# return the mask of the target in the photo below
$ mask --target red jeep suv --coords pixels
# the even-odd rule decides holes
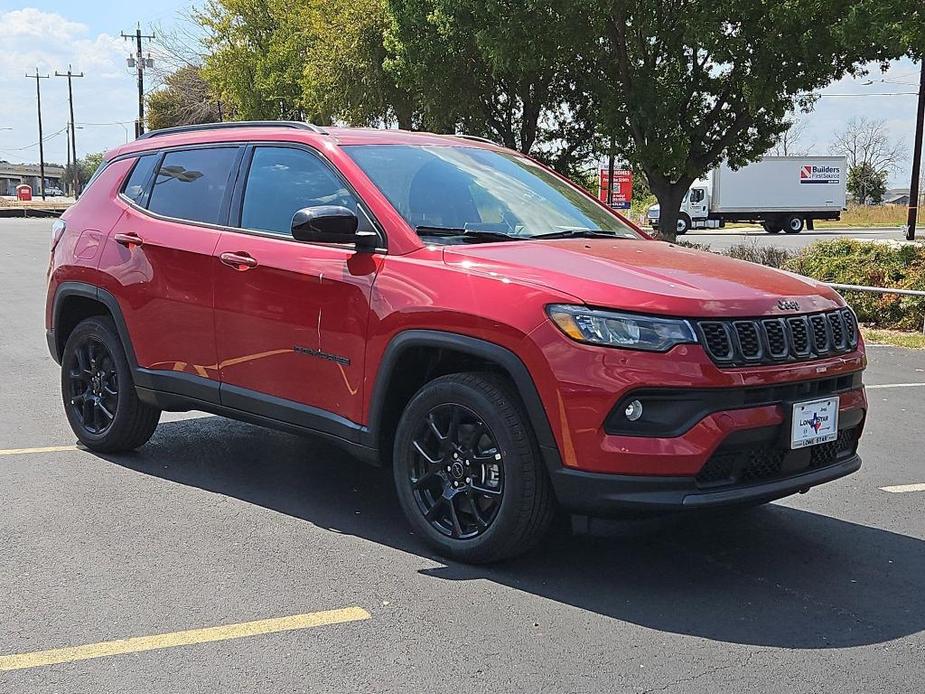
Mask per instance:
[[[60,362],[64,410],[79,441],[89,449],[110,452],[141,447],[152,435],[161,411],[200,410],[294,432],[322,435],[372,463],[392,464],[398,497],[413,529],[446,555],[466,561],[492,561],[523,552],[540,539],[557,509],[594,516],[629,511],[676,511],[767,502],[852,473],[862,464],[856,453],[867,407],[861,376],[866,362],[855,316],[835,291],[806,278],[651,239],[581,189],[539,163],[481,139],[389,130],[322,128],[302,123],[248,122],[183,127],[152,132],[110,153],[82,197],[53,227],[46,314],[49,351]]]

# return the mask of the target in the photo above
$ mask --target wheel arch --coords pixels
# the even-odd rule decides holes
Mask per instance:
[[[48,337],[49,348],[54,359],[59,363],[68,337],[73,330],[82,320],[95,315],[109,316],[114,322],[131,368],[137,368],[137,363],[122,312],[117,300],[112,294],[105,290],[90,284],[81,282],[68,281],[62,283],[56,290],[53,305],[52,322]]]
[[[471,370],[483,370],[494,371],[507,377],[514,386],[536,435],[545,464],[551,471],[561,466],[558,448],[539,393],[525,364],[514,352],[495,343],[456,333],[421,329],[404,331],[392,338],[381,359],[369,406],[368,430],[371,440],[385,460],[390,460],[395,426],[405,405],[423,384],[435,377],[449,373]]]

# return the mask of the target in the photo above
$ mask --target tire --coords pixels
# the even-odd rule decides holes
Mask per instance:
[[[541,540],[550,526],[556,507],[552,490],[530,423],[516,395],[506,380],[493,374],[472,372],[442,376],[424,385],[409,402],[398,423],[394,447],[393,470],[398,497],[412,528],[443,556],[469,563],[485,563],[503,560],[529,551]]]
[[[763,222],[762,226],[767,233],[776,234],[781,232],[782,228],[778,225],[767,222]]]
[[[804,227],[804,221],[801,217],[795,216],[790,216],[784,220],[783,226],[783,230],[785,233],[792,234],[800,233]]]
[[[107,317],[91,317],[78,324],[69,336],[62,355],[61,366],[62,397],[69,424],[80,442],[89,449],[100,452],[119,452],[138,448],[149,440],[159,421],[160,411],[140,401],[137,396],[125,351],[112,320]]]
[[[690,230],[692,222],[690,217],[687,213],[681,212],[678,217],[676,231],[677,236],[686,234]]]

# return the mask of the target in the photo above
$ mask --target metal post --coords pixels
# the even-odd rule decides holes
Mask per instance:
[[[45,200],[45,172],[44,159],[43,136],[41,109],[41,101],[40,80],[51,77],[48,75],[40,75],[37,66],[34,75],[26,75],[27,78],[36,80],[37,100],[38,124],[39,141],[38,144],[39,148],[40,170],[40,191],[42,199]]]
[[[919,191],[920,171],[923,142],[923,125],[925,125],[925,57],[921,59],[917,120],[913,156],[912,175],[906,232],[906,240],[915,240],[917,217],[917,211],[919,200]]]
[[[608,181],[607,204],[609,208],[613,209],[613,201],[614,197],[613,192],[614,179],[615,161],[615,156],[614,151],[615,147],[614,142],[615,138],[612,136],[608,164]]]

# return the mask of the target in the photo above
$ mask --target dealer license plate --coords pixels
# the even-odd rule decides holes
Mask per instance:
[[[839,401],[838,397],[829,398],[797,403],[792,405],[792,416],[791,449],[797,449],[833,441],[838,437],[838,419]]]

